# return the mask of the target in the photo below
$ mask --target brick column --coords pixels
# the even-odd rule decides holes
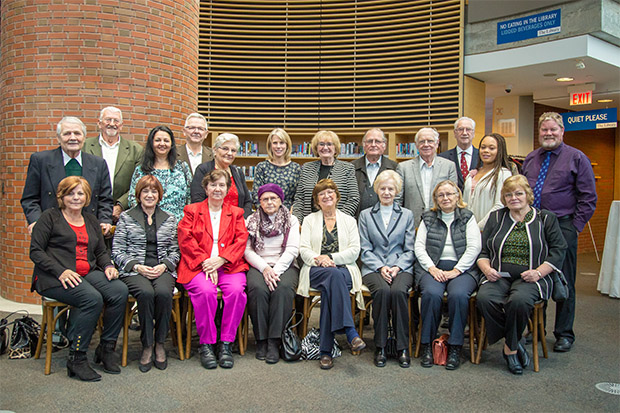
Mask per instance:
[[[123,137],[145,143],[149,128],[166,123],[175,131],[180,131],[186,115],[197,109],[198,55],[198,25],[199,1],[139,0],[77,2],[73,1],[57,2],[49,0],[2,0],[1,5],[0,80],[0,134],[2,141],[0,160],[0,295],[11,300],[30,303],[37,302],[36,295],[29,292],[32,269],[28,254],[29,238],[20,202],[30,153],[56,147],[55,126],[62,116],[68,115],[80,117],[87,126],[87,137],[98,135],[96,124],[100,109],[111,104],[123,110],[124,120]]]

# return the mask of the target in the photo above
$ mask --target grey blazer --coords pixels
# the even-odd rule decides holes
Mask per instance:
[[[66,176],[61,147],[56,149],[37,152],[31,155],[21,201],[23,211],[29,224],[38,220],[42,212],[51,208],[58,208],[56,193],[58,185]],[[90,204],[84,207],[84,211],[96,216],[100,223],[112,223],[112,216],[113,202],[110,179],[107,165],[104,159],[82,151],[82,176],[87,180],[91,187],[92,193]]]
[[[361,212],[359,218],[359,228],[361,248],[362,276],[378,271],[382,266],[398,266],[404,272],[413,273],[415,232],[414,219],[412,212],[394,203],[389,225],[386,231],[380,212],[380,202],[371,208],[366,209]]]
[[[432,196],[428,196],[430,205],[425,205],[423,191],[422,180],[420,170],[420,163],[423,162],[418,155],[414,159],[403,162],[398,165],[397,172],[403,177],[402,205],[413,212],[416,229],[420,222],[422,213],[432,207]],[[436,156],[433,163],[433,170],[431,184],[430,188],[431,194],[437,184],[444,180],[450,180],[457,184],[457,175],[455,166],[453,162],[443,158]]]

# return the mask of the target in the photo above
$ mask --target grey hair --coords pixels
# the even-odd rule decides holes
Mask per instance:
[[[121,121],[123,120],[122,111],[118,108],[113,106],[109,106],[104,108],[100,111],[99,121],[103,120],[103,116],[105,111],[109,111],[114,113],[118,113],[120,116]]]
[[[226,142],[230,141],[234,142],[236,148],[238,149],[240,145],[239,139],[237,135],[230,133],[221,133],[216,139],[213,146],[215,149],[219,148]]]
[[[195,112],[188,115],[185,121],[185,125],[186,127],[190,119],[195,118],[197,118],[202,120],[205,122],[205,126],[207,130],[208,128],[208,124],[206,118],[202,114]]]
[[[79,124],[82,130],[84,137],[86,136],[86,127],[85,125],[79,118],[71,116],[65,116],[57,123],[56,130],[57,136],[60,136],[62,132],[62,125],[66,123]]]
[[[379,128],[372,128],[365,132],[362,142],[364,143],[366,140],[368,135],[372,132],[379,132],[381,136],[384,143],[387,143],[387,139],[383,131]]]
[[[440,140],[439,139],[439,134],[434,128],[428,127],[424,127],[426,128],[422,128],[416,133],[415,138],[415,142],[417,146],[419,135],[424,132],[430,132],[432,133],[435,140],[436,141]]]
[[[470,121],[472,123],[472,127],[475,131],[476,125],[476,124],[474,120],[468,117],[465,117],[465,116],[456,120],[454,124],[454,129],[457,129],[458,125],[458,123],[464,120]]]

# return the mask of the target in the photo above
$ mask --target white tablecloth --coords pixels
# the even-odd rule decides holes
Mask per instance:
[[[613,201],[610,209],[603,253],[597,289],[603,294],[607,294],[611,297],[620,298],[620,201]]]

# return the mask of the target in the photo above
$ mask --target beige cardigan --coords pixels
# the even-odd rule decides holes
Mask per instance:
[[[355,294],[358,308],[364,309],[364,303],[361,291],[362,280],[360,271],[356,264],[360,249],[360,239],[356,219],[338,210],[336,214],[336,222],[338,230],[339,253],[332,254],[335,265],[345,265],[352,277],[352,288],[350,292]],[[309,277],[310,267],[315,265],[313,260],[320,255],[323,231],[323,213],[319,211],[309,215],[304,219],[301,230],[300,253],[303,263],[300,273],[297,294],[308,298],[310,285]]]

